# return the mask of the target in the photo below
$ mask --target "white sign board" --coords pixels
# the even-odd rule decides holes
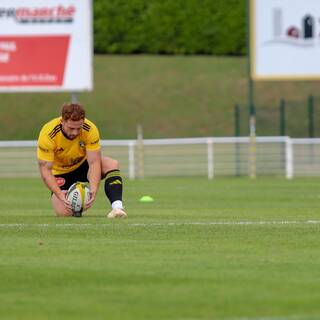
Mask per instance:
[[[93,49],[92,40],[92,7],[91,0],[0,0],[0,91],[4,92],[19,91],[75,91],[92,90],[92,53]]]
[[[320,79],[320,0],[250,0],[250,31],[251,75],[254,80],[305,80]]]

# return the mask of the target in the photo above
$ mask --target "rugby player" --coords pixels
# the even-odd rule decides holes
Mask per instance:
[[[105,193],[111,204],[112,210],[107,216],[109,218],[124,217],[128,216],[123,209],[122,198],[122,181],[118,161],[109,157],[101,156],[99,132],[95,124],[85,118],[85,110],[80,104],[74,103],[68,103],[63,105],[61,112],[61,116],[50,121],[43,126],[39,134],[37,150],[37,155],[40,173],[43,180],[52,193],[51,199],[54,210],[57,216],[72,216],[71,204],[66,198],[67,191],[72,184],[78,181],[90,183],[90,199],[84,209],[90,208],[95,201],[99,185],[101,179],[105,179],[104,187]]]

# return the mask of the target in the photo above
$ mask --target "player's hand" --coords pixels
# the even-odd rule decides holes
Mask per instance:
[[[85,210],[89,209],[92,205],[96,198],[96,192],[92,191],[91,190],[89,194],[90,196],[90,197],[88,201],[85,205]]]
[[[67,197],[67,191],[62,191],[57,195],[56,195],[58,199],[62,202],[64,207],[65,207],[65,211],[67,216],[71,216],[73,215],[72,206],[71,208],[71,203],[67,200],[66,195]]]

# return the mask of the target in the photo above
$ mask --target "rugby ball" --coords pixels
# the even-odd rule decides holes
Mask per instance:
[[[85,205],[90,198],[90,189],[85,183],[79,182],[77,182],[70,186],[68,190],[67,195],[67,199],[71,204],[72,209],[73,213],[73,216],[77,217],[81,217],[84,209]]]

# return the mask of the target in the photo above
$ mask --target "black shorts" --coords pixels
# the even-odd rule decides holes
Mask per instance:
[[[87,173],[88,175],[89,166],[87,160],[85,160],[78,168],[68,173],[54,175],[56,179],[57,183],[61,190],[68,190],[71,185],[76,182],[88,182]]]

